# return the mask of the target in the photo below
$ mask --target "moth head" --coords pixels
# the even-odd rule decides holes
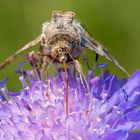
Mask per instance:
[[[55,22],[60,21],[65,21],[72,22],[75,16],[75,13],[70,11],[64,12],[57,10],[58,11],[53,11],[52,13],[52,17]]]
[[[58,57],[56,57],[59,62],[62,63],[63,61],[66,62],[69,54],[72,50],[72,47],[69,42],[68,42],[64,40],[61,40],[59,41],[53,46],[51,50],[51,55],[53,59],[56,55]]]

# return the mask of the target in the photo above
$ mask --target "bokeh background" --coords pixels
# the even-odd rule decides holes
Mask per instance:
[[[42,23],[43,23],[51,18],[51,13],[53,10],[74,11],[76,14],[76,18],[81,22],[82,22],[87,29],[93,36],[96,40],[100,41],[109,51],[126,69],[131,75],[135,70],[140,68],[140,0],[0,0],[0,63],[28,42],[36,37],[41,31]],[[15,70],[19,62],[23,61],[25,56],[29,52],[26,52],[21,56],[12,64],[4,70],[0,72],[0,79],[6,76],[10,77],[7,86],[8,84],[8,89],[14,91],[19,89],[21,85],[18,79],[18,74],[15,74]],[[100,58],[99,63],[105,62],[109,64],[109,69],[113,74],[117,73],[120,77],[125,76],[120,70],[113,65],[102,58]],[[95,54],[89,51],[87,51],[91,67],[93,64]],[[86,68],[82,60],[83,67]]]

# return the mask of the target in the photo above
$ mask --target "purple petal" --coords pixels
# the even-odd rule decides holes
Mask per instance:
[[[125,131],[119,130],[114,132],[113,132],[105,135],[103,138],[103,140],[124,140],[128,137],[128,133]]]
[[[131,132],[129,135],[128,139],[126,140],[140,140],[140,132]]]

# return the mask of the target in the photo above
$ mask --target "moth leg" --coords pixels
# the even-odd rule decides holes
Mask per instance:
[[[88,70],[90,70],[90,66],[88,60],[88,58],[85,52],[85,51],[82,50],[81,52],[84,59],[86,63]]]
[[[84,88],[85,92],[87,92],[88,89],[88,93],[90,93],[90,89],[87,81],[83,73],[83,71],[82,71],[82,67],[78,60],[73,60],[74,62],[75,67],[80,76],[81,82]],[[85,84],[86,84],[87,90],[86,89],[84,85],[84,81],[85,81]],[[83,81],[83,80],[85,80]]]
[[[128,76],[130,76],[128,72],[122,67],[114,57],[110,55],[110,54],[105,47],[90,36],[82,26],[78,27],[80,28],[82,39],[81,38],[82,42],[81,42],[83,46],[84,46],[90,50],[97,53],[98,54],[102,56],[106,59],[108,60],[115,65],[124,73]]]
[[[42,67],[42,64],[43,60],[42,62],[44,55],[42,53],[33,51],[31,52],[30,52],[28,56],[28,60],[30,61],[32,66],[38,68],[38,69]]]
[[[49,60],[48,57],[43,54],[44,53],[36,52],[32,51],[29,55],[30,60],[29,60],[32,64],[35,69],[35,72],[39,79],[43,79],[40,77],[43,76],[43,77],[46,81],[47,89],[46,87],[46,92],[45,94],[48,98],[50,101],[49,90],[49,85],[48,76],[48,72],[47,68],[49,64]],[[42,73],[40,73],[40,70],[42,70]]]
[[[31,52],[30,52],[28,56],[28,60],[29,60],[34,69],[34,72],[38,78],[39,79],[41,79],[40,71],[41,63],[42,56],[38,55],[38,53],[33,51]]]
[[[86,89],[84,85],[83,78],[85,82],[88,90],[88,93],[90,93],[90,89],[87,81],[83,73],[81,63],[80,65],[79,61],[74,59],[72,55],[68,52],[67,52],[73,61],[74,64],[76,69],[80,76],[81,82],[85,90],[86,93]]]
[[[97,61],[98,61],[99,56],[96,52],[95,57],[93,70],[94,72],[95,73],[97,65]]]
[[[40,43],[41,39],[41,36],[38,37],[32,41],[30,42],[20,49],[14,54],[8,58],[2,63],[0,65],[0,70],[4,69],[6,67],[14,61],[17,57],[18,56],[24,52],[25,51],[31,48]]]
[[[45,78],[47,87],[45,95],[47,96],[49,100],[51,99],[49,93],[49,86],[48,73],[48,68],[50,64],[51,66],[51,61],[48,56],[44,56],[43,58],[42,67],[43,71],[44,69],[44,76],[43,77]]]
[[[50,62],[49,58],[46,56],[44,56],[43,59],[42,68],[44,71],[43,70],[44,74],[43,77],[45,78],[47,87],[46,89],[46,93],[44,94],[48,97],[49,101],[51,99],[49,93],[49,86],[48,73],[48,69],[47,68]]]

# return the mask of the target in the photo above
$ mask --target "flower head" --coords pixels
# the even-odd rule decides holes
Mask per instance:
[[[40,71],[40,78],[35,71],[27,71],[23,73],[20,66],[17,71],[20,73],[20,80],[23,86],[19,96],[19,92],[9,92],[6,87],[4,82],[0,82],[0,86],[2,95],[8,95],[11,99],[3,99],[0,105],[0,139],[6,139],[13,140],[11,139],[30,140],[90,140],[113,140],[131,139],[139,137],[140,135],[137,131],[137,133],[132,132],[139,129],[140,121],[140,111],[139,107],[140,103],[140,71],[136,71],[131,77],[130,79],[126,80],[127,79],[118,80],[117,76],[112,75],[107,72],[100,76],[94,76],[91,70],[87,76],[87,81],[91,91],[90,94],[86,94],[84,87],[79,76],[75,76],[71,69],[69,72],[69,113],[70,114],[66,115],[65,110],[65,94],[66,90],[65,73],[62,69],[57,71],[57,74],[53,77],[49,76],[47,82],[44,78],[42,71]]]

